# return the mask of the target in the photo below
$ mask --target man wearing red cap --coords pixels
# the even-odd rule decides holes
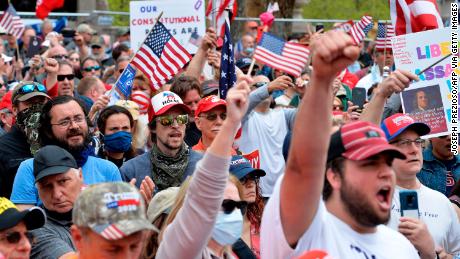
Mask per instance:
[[[0,105],[0,136],[1,136],[10,131],[12,126],[14,123],[14,117],[12,109],[12,103],[11,101],[12,91],[10,91],[4,95],[1,100]]]
[[[186,177],[192,174],[195,168],[197,161],[202,158],[202,154],[190,149],[184,141],[186,127],[190,110],[182,101],[178,95],[169,91],[164,91],[159,93],[152,98],[152,104],[154,115],[150,120],[149,127],[153,144],[151,150],[124,163],[120,170],[122,177],[124,181],[131,181],[136,178],[136,187],[140,187],[148,182],[151,183],[149,189],[154,185],[155,191],[160,191],[169,187],[175,187],[180,185]]]
[[[197,128],[201,131],[202,135],[198,143],[191,148],[196,151],[203,152],[210,146],[221,127],[223,122],[226,118],[226,100],[221,99],[214,95],[212,95],[201,99],[195,112],[195,121]],[[232,155],[237,155],[236,151],[232,149]]]
[[[292,145],[284,176],[279,178],[263,214],[261,240],[262,258],[291,258],[312,249],[326,250],[332,258],[419,258],[417,252],[407,239],[399,233],[383,225],[390,219],[391,199],[394,188],[395,178],[391,165],[395,158],[405,158],[404,154],[388,143],[382,130],[370,122],[356,121],[345,125],[331,136],[332,83],[336,74],[358,58],[359,48],[353,44],[351,37],[343,32],[329,31],[311,45],[313,68],[309,89],[302,100],[294,127]]]

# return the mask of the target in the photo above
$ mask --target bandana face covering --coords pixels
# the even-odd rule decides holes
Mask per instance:
[[[39,134],[38,130],[40,126],[40,118],[43,106],[43,104],[35,104],[30,107],[18,113],[17,116],[16,122],[18,126],[25,134],[27,138],[27,141],[30,145],[30,150],[33,156],[37,152],[40,147]]]

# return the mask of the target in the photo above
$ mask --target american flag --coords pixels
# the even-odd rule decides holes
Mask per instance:
[[[229,88],[231,88],[236,83],[236,79],[235,66],[233,48],[229,26],[226,22],[225,27],[224,33],[225,31],[224,41],[221,54],[220,80],[219,81],[219,94],[221,99],[225,99]]]
[[[389,0],[391,19],[396,31],[396,35],[400,35],[439,28],[444,28],[443,24],[436,0],[426,0],[422,1],[412,0]]]
[[[232,14],[236,14],[238,9],[236,0],[215,0],[216,5],[217,7],[212,6],[213,0],[209,0],[207,8],[206,11],[206,15],[210,21],[211,20],[212,20],[214,14],[215,14],[216,20],[217,36],[220,37],[224,35],[225,35],[225,23],[226,19],[233,20],[234,16],[229,17],[229,13],[225,11],[229,11]]]
[[[8,33],[13,35],[17,38],[21,37],[24,31],[25,27],[25,26],[19,15],[17,14],[15,9],[14,8],[10,3],[8,7],[4,12],[3,14],[0,18],[0,27],[1,27]]]
[[[363,16],[360,21],[356,22],[352,27],[349,32],[355,44],[359,44],[364,38],[367,34],[372,28],[373,26],[372,17],[370,16]]]
[[[394,27],[390,24],[380,23],[378,23],[378,27],[376,40],[375,41],[376,45],[375,47],[376,49],[380,49],[391,48],[392,44],[391,43],[391,37],[394,37],[395,35]]]
[[[299,44],[285,41],[269,33],[264,33],[254,53],[254,58],[258,61],[276,69],[280,70],[296,77],[299,77],[308,60],[310,51],[307,47]]]
[[[186,63],[190,61],[191,56],[187,51],[169,32],[161,22],[157,22],[146,38],[144,42],[134,57],[131,63],[137,68],[141,70],[149,79],[154,90],[158,90],[161,86],[174,76]]]

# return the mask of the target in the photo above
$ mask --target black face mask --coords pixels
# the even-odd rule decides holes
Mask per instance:
[[[16,123],[20,129],[24,132],[27,138],[27,141],[30,145],[30,150],[33,156],[37,152],[40,147],[39,133],[40,121],[40,117],[42,112],[43,104],[35,104],[30,107],[22,111],[18,112],[16,119]]]

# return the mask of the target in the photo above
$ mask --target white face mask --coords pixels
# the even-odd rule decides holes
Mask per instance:
[[[222,211],[219,212],[212,234],[212,239],[218,243],[223,246],[230,245],[234,243],[241,237],[243,225],[243,217],[240,209],[235,209],[232,213],[226,214]]]

